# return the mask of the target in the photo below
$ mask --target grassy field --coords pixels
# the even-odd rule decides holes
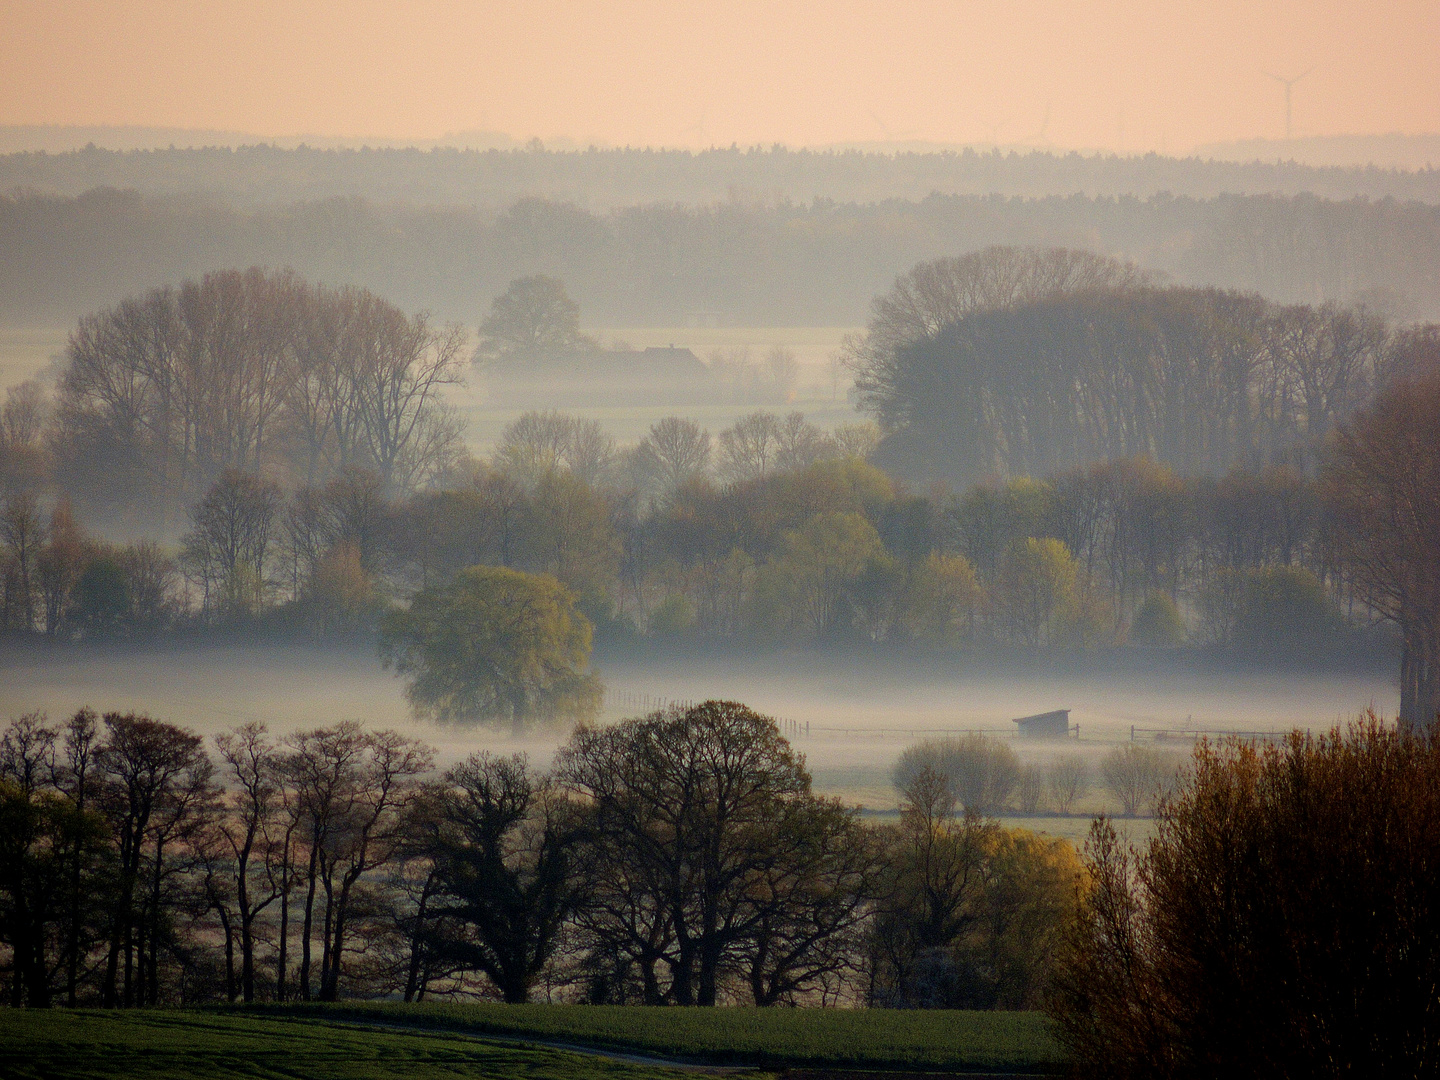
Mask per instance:
[[[675,1009],[632,1007],[533,1005],[350,1003],[307,1007],[259,1007],[261,1015],[312,1016],[421,1026],[493,1036],[526,1037],[716,1063],[756,1065],[768,1068],[956,1069],[1032,1073],[1056,1069],[1061,1058],[1039,1013],[934,1011],[781,1009]]]
[[[459,1080],[620,1080],[626,1078],[673,1080],[684,1075],[676,1070],[546,1048],[491,1042],[455,1033],[378,1030],[327,1022],[317,1017],[287,1017],[171,1011],[105,1012],[33,1011],[0,1009],[0,1076],[10,1080],[226,1080],[233,1078],[328,1080]]]

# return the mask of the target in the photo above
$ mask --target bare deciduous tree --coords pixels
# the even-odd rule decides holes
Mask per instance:
[[[1433,727],[1440,712],[1440,377],[1396,383],[1381,395],[1372,408],[1341,429],[1333,443],[1325,480],[1330,506],[1338,522],[1342,557],[1363,586],[1367,601],[1400,627],[1402,642],[1400,722],[1415,728]]]
[[[665,417],[653,425],[636,448],[634,455],[634,468],[641,485],[658,499],[666,499],[681,487],[695,479],[704,476],[709,466],[711,453],[711,438],[709,432],[693,421],[676,417]]]
[[[743,417],[719,435],[720,473],[725,480],[739,481],[763,478],[778,467],[781,427],[779,420],[772,413],[756,412]]]

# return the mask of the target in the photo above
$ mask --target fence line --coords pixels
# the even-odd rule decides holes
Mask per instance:
[[[904,739],[950,737],[977,734],[997,735],[1010,738],[1018,737],[1014,727],[896,727],[812,725],[811,721],[800,721],[784,718],[774,718],[780,733],[791,740],[801,738],[852,739]],[[671,698],[661,695],[608,687],[605,694],[605,707],[624,713],[632,712],[644,714],[673,708],[688,709],[699,703],[691,700]]]
[[[1249,731],[1229,729],[1201,728],[1150,728],[1131,725],[1130,742],[1136,742],[1138,737],[1150,736],[1154,740],[1161,740],[1169,738],[1186,739],[1193,741],[1212,736],[1231,737],[1252,741],[1271,741],[1284,739],[1289,732],[1261,731]]]
[[[812,730],[821,737],[885,739],[891,737],[913,738],[948,737],[972,734],[1000,735],[1004,737],[1014,737],[1018,734],[1015,728],[979,727],[934,728],[862,727],[815,726]]]

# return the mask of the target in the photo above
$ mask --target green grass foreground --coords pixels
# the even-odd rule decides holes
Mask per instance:
[[[298,1080],[492,1080],[680,1080],[678,1071],[543,1048],[481,1041],[449,1032],[377,1030],[330,1022],[319,1016],[269,1016],[213,1011],[206,1012],[150,1010],[124,1012],[0,1009],[0,1076],[8,1080],[176,1080]]]
[[[975,1070],[1024,1073],[1058,1072],[1063,1060],[1042,1013],[924,1010],[755,1009],[751,1008],[679,1009],[630,1006],[512,1005],[443,1003],[345,1003],[321,1006],[252,1006],[261,1015],[315,1016],[394,1025],[406,1025],[513,1038],[532,1038],[715,1063],[756,1065],[771,1068],[804,1067]]]

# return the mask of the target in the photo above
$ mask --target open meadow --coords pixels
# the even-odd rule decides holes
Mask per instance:
[[[402,1075],[412,1080],[450,1077],[592,1080],[609,1077],[665,1078],[684,1074],[666,1063],[739,1068],[757,1078],[798,1068],[815,1078],[833,1069],[1047,1075],[1061,1062],[1043,1017],[1036,1013],[911,1010],[674,1009],[637,1007],[453,1004],[410,1005],[350,1003],[342,1005],[253,1007],[243,1011],[7,1011],[0,1018],[0,1075],[17,1080],[80,1080],[120,1076],[142,1080],[228,1080],[233,1077],[356,1080]]]
[[[1059,1063],[1059,1053],[1041,1014],[1032,1012],[868,1009],[775,1009],[729,1008],[675,1010],[667,1007],[549,1005],[347,1003],[306,1007],[255,1008],[260,1014],[399,1024],[484,1035],[533,1039],[657,1055],[665,1058],[778,1069],[807,1068],[984,1070],[1021,1073],[1047,1070]]]
[[[166,1010],[138,1011],[6,1011],[0,1018],[0,1074],[11,1080],[216,1080],[300,1078],[307,1080],[378,1080],[404,1075],[409,1080],[608,1080],[675,1077],[678,1071],[627,1060],[540,1047],[488,1041],[452,1032],[379,1030],[306,1018],[251,1016]]]

